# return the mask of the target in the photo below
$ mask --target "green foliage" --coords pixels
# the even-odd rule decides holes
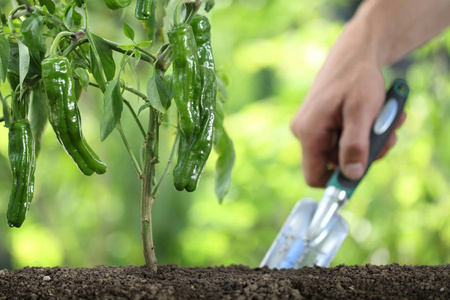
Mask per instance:
[[[120,88],[120,71],[117,77],[112,80],[108,82],[103,98],[103,104],[104,102],[103,111],[103,116],[101,122],[101,141],[105,140],[111,133],[113,131],[120,120],[123,108],[123,105]]]
[[[138,111],[141,112],[142,108],[146,108],[150,107],[150,105],[162,113],[165,113],[170,106],[170,100],[168,91],[166,86],[160,76],[157,75],[157,71],[158,70],[154,69],[153,74],[147,84],[147,94],[150,101],[147,105],[144,106]]]
[[[8,41],[4,36],[0,35],[0,64],[1,62],[0,74],[2,82],[5,82],[7,75],[8,64],[9,60],[10,52],[9,42]]]
[[[215,156],[211,157],[196,194],[176,193],[169,179],[163,182],[154,205],[154,231],[159,262],[201,266],[240,263],[257,267],[296,201],[304,197],[321,198],[324,190],[307,188],[302,176],[300,147],[289,131],[289,124],[329,50],[343,28],[342,20],[334,18],[346,1],[314,1],[305,5],[302,1],[275,0],[253,1],[217,1],[211,15],[213,48],[217,64],[230,77],[225,108],[225,124],[234,143],[236,164],[228,196],[221,206],[214,202]],[[407,109],[408,119],[400,130],[398,143],[383,160],[376,162],[347,205],[342,210],[342,215],[349,223],[351,232],[332,264],[398,263],[403,264],[445,264],[450,260],[450,140],[448,134],[450,123],[450,84],[449,69],[450,35],[448,31],[407,58],[407,68],[386,68],[384,72],[387,85],[397,76],[405,77],[411,88]],[[0,226],[2,241],[10,251],[15,267],[30,265],[58,265],[91,266],[99,264],[143,264],[140,237],[139,202],[140,187],[133,168],[124,154],[119,138],[109,138],[100,145],[99,117],[102,113],[101,93],[91,87],[79,103],[87,138],[110,167],[104,177],[88,178],[80,175],[48,130],[44,132],[42,150],[37,163],[35,195],[27,225],[12,234],[8,228]],[[125,44],[130,42],[122,32],[121,11],[104,12],[104,3],[92,1],[89,10],[91,32],[102,32],[102,37]],[[164,116],[160,144],[160,163],[156,173],[161,173],[168,159],[173,138],[170,134],[176,121],[176,111],[171,107]],[[0,199],[8,199],[11,180],[7,162],[7,144],[0,143]],[[133,149],[138,149],[142,142],[135,130],[136,126],[128,111],[124,109],[122,123]],[[122,12],[126,22],[135,29],[135,39],[140,40],[147,34],[134,19],[132,6]],[[137,65],[139,76],[146,83],[154,72],[147,65]],[[136,112],[142,104],[133,95],[126,93]],[[126,69],[122,77],[124,83],[134,83],[134,77]],[[1,94],[7,95],[9,91],[5,85],[0,85]],[[6,140],[7,130],[0,130],[0,140]],[[0,216],[5,214],[6,206],[0,204]],[[139,117],[144,122],[148,114],[142,113]],[[260,92],[270,84],[270,89]]]

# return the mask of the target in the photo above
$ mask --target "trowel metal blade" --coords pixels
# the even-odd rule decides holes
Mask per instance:
[[[286,220],[275,240],[266,254],[260,266],[267,266],[270,268],[300,268],[304,266],[313,266],[315,265],[327,267],[331,262],[348,234],[349,229],[347,223],[336,212],[321,233],[312,240],[308,240],[308,231],[310,227],[311,220],[317,210],[318,204],[315,200],[308,198],[297,202],[293,209]]]

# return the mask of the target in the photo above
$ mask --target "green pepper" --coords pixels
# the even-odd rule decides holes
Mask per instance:
[[[174,100],[178,109],[180,126],[183,133],[188,137],[199,131],[200,123],[199,116],[200,112],[199,108],[200,104],[201,82],[197,48],[192,28],[189,24],[182,23],[174,27],[168,32],[169,42],[173,50],[173,80]]]
[[[152,6],[156,5],[156,3],[152,3],[155,1],[153,0],[137,0],[136,4],[135,13],[135,17],[139,20],[145,20],[149,19],[152,14]]]
[[[217,88],[215,70],[215,65],[210,40],[210,24],[207,18],[203,16],[194,18],[191,23],[198,49],[198,60],[200,65],[201,83],[202,87],[200,101],[201,130],[198,134],[192,137],[187,137],[182,134],[180,139],[177,164],[174,169],[174,184],[176,189],[180,191],[184,189],[189,192],[194,191],[197,187],[212,148],[213,140],[214,110]]]
[[[7,212],[7,219],[10,227],[20,227],[24,221],[28,212],[33,195],[34,189],[34,183],[36,162],[35,153],[35,144],[29,121],[23,119],[12,122],[9,132],[9,144],[8,149],[12,175],[13,179],[12,189]]]
[[[115,10],[127,7],[131,2],[131,0],[105,0],[105,2],[109,9]]]
[[[101,174],[106,173],[106,166],[89,146],[85,140],[81,128],[81,119],[77,103],[74,89],[75,85],[72,75],[72,70],[68,59],[64,57],[51,57],[42,61],[42,78],[46,95],[46,102],[48,118],[51,124],[59,142],[84,175],[91,175],[95,172]]]
[[[31,92],[31,96],[29,116],[32,132],[35,142],[35,153],[37,159],[41,148],[43,134],[47,123],[46,99],[45,94],[43,90],[41,85],[37,85]]]

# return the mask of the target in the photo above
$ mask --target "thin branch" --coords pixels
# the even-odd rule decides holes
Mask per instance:
[[[119,47],[120,45],[112,41],[104,39],[104,40],[112,50],[117,52],[125,54],[130,56],[133,57],[135,56],[134,51],[135,50],[126,50],[122,49]],[[141,60],[143,60],[151,63],[152,65],[156,60],[156,59],[153,55],[146,51],[140,48],[138,48],[141,52]]]
[[[161,184],[169,170],[173,162],[174,155],[177,150],[179,137],[180,135],[178,130],[172,146],[171,153],[170,153],[168,161],[164,170],[156,184],[152,192],[153,197],[156,198],[156,195],[158,192]]]
[[[131,87],[126,85],[121,82],[121,87],[129,92],[134,94],[138,96],[146,102],[149,102],[149,100],[147,96],[141,92]],[[97,83],[89,82],[89,85],[98,88],[100,88],[98,84]],[[78,76],[74,74],[74,77],[78,79],[80,78]]]
[[[11,33],[14,34],[16,33],[16,30],[13,21],[16,17],[14,16],[18,11],[22,9],[26,9],[26,6],[24,5],[20,5],[18,6],[12,10],[10,12],[8,16],[8,26]]]
[[[140,166],[134,154],[123,130],[121,125],[120,120],[116,126],[116,128],[119,132],[123,142],[130,157],[133,165],[139,178],[143,177],[142,176],[142,171]]]
[[[146,95],[139,91],[131,87],[126,85],[121,82],[121,87],[130,92],[138,96],[144,100],[145,102],[149,102],[150,101]]]
[[[146,134],[144,129],[138,117],[130,103],[126,99],[122,98],[124,103],[125,103],[131,113],[137,124],[144,138],[146,137]]]
[[[71,52],[77,47],[89,41],[88,40],[87,38],[82,38],[78,40],[73,42],[66,48],[62,54],[62,56],[66,56]]]

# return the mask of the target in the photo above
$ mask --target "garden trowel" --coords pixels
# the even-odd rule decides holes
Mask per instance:
[[[326,267],[330,264],[349,232],[349,227],[343,218],[338,214],[338,210],[349,200],[361,179],[355,181],[347,179],[338,167],[328,182],[322,199],[319,203],[309,198],[298,201],[295,205],[260,265],[261,267],[266,266],[270,268],[300,268],[304,266],[312,266],[316,265]],[[371,131],[369,157],[366,172],[370,165],[378,156],[393,130],[402,111],[409,92],[408,84],[403,80],[397,78],[387,93],[385,102],[375,120]]]

